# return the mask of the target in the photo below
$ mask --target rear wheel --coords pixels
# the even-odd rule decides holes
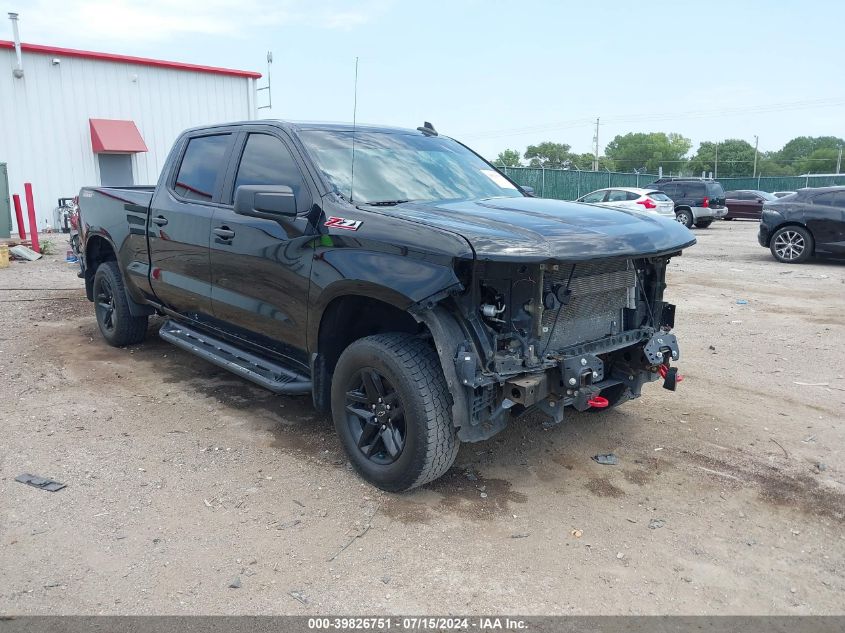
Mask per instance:
[[[93,291],[96,317],[101,334],[110,345],[118,347],[139,343],[143,341],[146,335],[148,320],[147,316],[135,317],[131,314],[125,291],[123,280],[117,264],[114,260],[101,263],[95,274],[93,284]]]
[[[676,211],[676,220],[688,228],[692,228],[694,219],[692,213],[689,209],[681,209]]]
[[[713,220],[703,220],[695,223],[695,226],[702,229],[707,228],[712,224]]]
[[[779,261],[785,263],[800,263],[807,260],[811,254],[813,249],[813,239],[811,234],[805,228],[797,226],[788,226],[778,229],[772,236],[770,244],[770,249],[774,257]]]
[[[389,333],[371,336],[355,341],[341,354],[332,379],[332,411],[335,427],[352,465],[363,478],[381,489],[395,492],[407,490],[427,483],[443,475],[453,463],[457,455],[459,442],[451,417],[448,390],[436,352],[424,341],[409,334]]]

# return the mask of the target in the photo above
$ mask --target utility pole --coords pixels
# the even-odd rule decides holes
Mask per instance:
[[[758,153],[758,147],[759,139],[757,135],[754,135],[755,141],[755,151],[754,160],[753,173],[753,177],[756,177],[757,173],[756,172]]]
[[[593,171],[598,171],[599,167],[599,119],[597,116],[596,123],[596,128],[594,138],[594,152]]]
[[[718,179],[718,150],[719,144],[720,143],[716,142],[715,147],[715,155],[714,170],[715,174],[713,178]]]
[[[843,150],[843,148],[840,144],[839,148],[837,161],[836,168],[836,174],[839,174],[840,172],[842,156]]]

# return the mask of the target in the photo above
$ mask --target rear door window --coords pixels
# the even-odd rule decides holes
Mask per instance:
[[[679,189],[677,185],[673,183],[669,183],[664,185],[661,187],[664,193],[671,198],[679,196]]]
[[[626,191],[616,190],[611,190],[608,195],[607,202],[614,202],[625,201],[628,199]]]
[[[596,203],[603,202],[608,192],[606,191],[597,191],[589,194],[584,197],[582,201],[586,203]]]
[[[816,205],[831,206],[835,206],[837,192],[831,192],[823,194],[814,197],[812,201]]]
[[[225,160],[231,134],[220,134],[217,135],[197,137],[190,139],[182,159],[173,187],[174,192],[179,196],[186,199],[207,202],[211,202],[214,197],[220,177],[225,166]]]
[[[629,201],[634,201],[640,198],[640,194],[639,194],[632,192],[626,192],[626,199]]]

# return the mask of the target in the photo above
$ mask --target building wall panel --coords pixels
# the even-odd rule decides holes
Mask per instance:
[[[81,186],[99,184],[98,162],[91,148],[89,118],[129,119],[135,122],[150,151],[133,156],[133,174],[137,184],[154,184],[174,140],[187,127],[254,118],[254,79],[242,77],[73,57],[59,57],[61,63],[53,65],[51,55],[23,52],[24,79],[17,79],[11,74],[15,64],[14,50],[0,49],[0,161],[8,164],[10,191],[23,193],[23,182],[33,182],[39,227],[43,229],[52,219],[58,197],[76,196]]]

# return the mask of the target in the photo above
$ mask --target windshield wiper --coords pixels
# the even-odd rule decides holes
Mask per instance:
[[[394,200],[372,201],[361,203],[362,204],[372,206],[393,206],[411,201],[409,200],[402,199],[398,200]]]

